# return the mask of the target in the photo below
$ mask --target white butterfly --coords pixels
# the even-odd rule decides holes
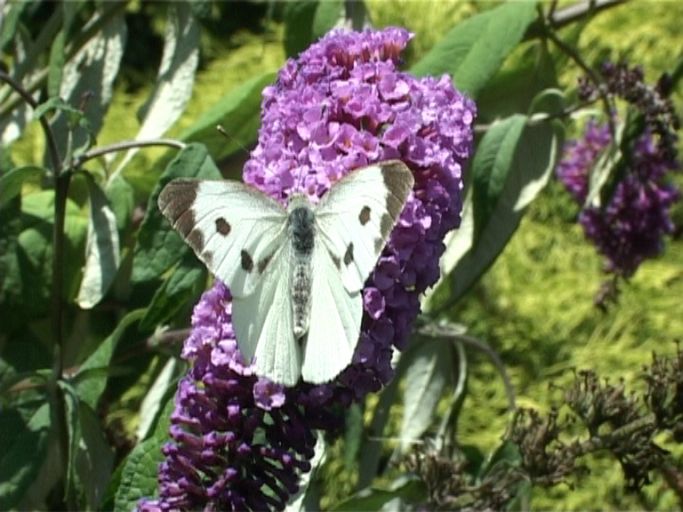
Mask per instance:
[[[359,338],[363,306],[362,288],[377,261],[413,187],[413,175],[401,161],[386,161],[351,172],[334,185],[316,206],[303,195],[292,196],[286,208],[261,192],[240,182],[179,179],[170,182],[159,195],[159,208],[213,274],[228,285],[233,297],[233,323],[239,348],[246,362],[254,361],[256,373],[288,386],[295,385],[301,375],[306,382],[322,383],[333,379],[350,363]]]

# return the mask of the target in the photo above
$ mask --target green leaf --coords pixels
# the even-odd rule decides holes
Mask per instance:
[[[468,193],[463,210],[463,220],[460,228],[446,238],[447,248],[441,263],[443,279],[428,302],[429,311],[441,310],[457,302],[495,260],[516,230],[527,206],[535,199],[548,182],[556,163],[564,134],[563,127],[557,120],[548,119],[526,124],[513,153],[507,152],[507,162],[498,162],[497,151],[502,151],[501,145],[506,139],[497,129],[493,136],[485,136],[476,151],[485,153],[483,157],[475,156],[475,162],[484,166],[502,165],[505,169],[505,183],[495,205],[486,217],[489,221],[477,226],[472,203],[473,193]],[[555,93],[545,95],[537,107],[542,107],[547,114],[557,113],[563,108]],[[504,121],[500,123],[510,129],[516,129],[515,125]],[[483,169],[472,173],[487,174],[487,170]]]
[[[65,64],[65,46],[75,17],[83,2],[77,1],[70,1],[60,3],[63,20],[61,29],[53,41],[50,50],[48,69],[48,96],[60,96],[60,90]]]
[[[58,34],[52,44],[49,59],[48,86],[48,96],[58,96],[65,62],[65,55],[64,53],[66,37],[66,32],[64,27]]]
[[[16,509],[20,501],[37,476],[48,450],[50,422],[50,410],[48,404],[43,404],[36,411],[25,426],[21,421],[10,422],[10,418],[13,413],[5,409],[0,417],[0,424],[2,428],[1,444],[5,447],[0,453],[0,510]]]
[[[368,433],[363,443],[362,449],[360,451],[359,472],[357,488],[362,489],[370,485],[377,474],[382,453],[382,445],[380,438],[383,436],[386,425],[389,419],[389,413],[391,406],[395,403],[398,390],[398,385],[399,379],[394,378],[382,391],[375,409]]]
[[[525,115],[513,115],[513,116],[493,125],[486,133],[478,147],[472,163],[473,206],[475,235],[481,233],[484,227],[488,224],[502,192],[509,173],[512,169],[510,165],[517,147],[527,119]]]
[[[47,170],[42,167],[31,165],[11,169],[0,177],[0,208],[6,205],[13,198],[20,194],[22,186],[24,182],[33,182],[38,183],[40,178],[46,174]]]
[[[0,51],[3,51],[5,47],[15,36],[21,15],[24,9],[28,4],[28,2],[13,2],[6,8],[7,10],[2,21],[0,24]]]
[[[275,72],[268,72],[251,79],[228,93],[212,106],[190,127],[180,134],[180,140],[187,142],[200,142],[206,145],[208,151],[215,159],[219,161],[233,153],[251,145],[256,138],[260,120],[261,95],[264,88],[275,80]],[[216,129],[218,125],[222,126],[229,137],[227,138]]]
[[[116,222],[119,232],[124,231],[130,223],[135,206],[134,190],[131,184],[119,173],[106,183],[105,193],[111,206],[111,208],[116,218]]]
[[[477,96],[477,122],[488,125],[497,119],[508,117],[516,113],[527,113],[534,98],[545,89],[558,87],[558,82],[555,64],[544,40],[526,44],[526,49],[522,56],[515,60],[515,66],[506,66],[490,80]]]
[[[174,178],[183,177],[194,177],[208,179],[220,179],[221,175],[214,162],[203,145],[194,143],[189,145],[178,154],[165,170],[150,197],[147,206],[147,211],[139,231],[137,243],[135,250],[132,277],[132,283],[140,283],[157,279],[188,252],[189,248],[162,215],[157,206],[157,199],[164,186]]]
[[[38,105],[34,111],[33,118],[36,120],[50,112],[64,112],[71,120],[71,124],[76,124],[83,116],[83,112],[80,110],[74,107],[58,96],[48,98],[45,102]]]
[[[426,501],[426,489],[423,482],[415,478],[406,477],[401,479],[393,485],[391,489],[371,488],[365,489],[348,499],[343,501],[330,509],[333,511],[350,511],[354,510],[363,511],[380,511],[393,500],[400,500],[399,510],[406,509],[406,504],[414,504]]]
[[[22,198],[22,220],[25,228],[19,236],[17,251],[24,299],[27,311],[32,311],[34,317],[39,317],[46,313],[47,302],[49,295],[52,276],[51,260],[52,256],[52,230],[54,210],[54,191],[47,190],[29,194]],[[87,233],[87,216],[73,201],[67,200],[64,232],[66,236],[64,267],[65,298],[70,300],[79,280],[83,263],[84,245]]]
[[[65,64],[61,85],[58,92],[68,103],[81,107],[88,124],[84,129],[74,129],[71,134],[73,139],[71,143],[72,147],[82,150],[91,146],[94,138],[100,131],[113,94],[113,84],[118,73],[125,46],[127,35],[125,19],[123,14],[115,14],[109,18],[106,24]],[[65,119],[59,118],[54,121],[54,129],[58,147],[65,147],[69,133]],[[104,15],[101,9],[97,9],[88,23],[92,23]]]
[[[157,474],[158,464],[162,462],[163,458],[161,451],[162,445],[168,441],[168,430],[170,423],[170,416],[174,408],[174,400],[169,399],[164,408],[164,412],[156,426],[152,437],[138,444],[124,460],[121,465],[119,485],[114,494],[114,512],[126,512],[135,509],[137,503],[141,498],[154,496],[157,491]]]
[[[139,412],[140,421],[136,434],[138,439],[145,439],[151,434],[151,430],[158,420],[164,406],[170,398],[174,395],[177,385],[178,378],[185,367],[176,357],[170,357],[148,390],[142,402]]]
[[[285,51],[288,57],[294,57],[307,48],[313,40],[313,25],[318,5],[318,0],[295,0],[286,3],[284,10],[284,22],[285,26],[284,43]]]
[[[343,0],[323,0],[318,3],[312,24],[312,32],[313,40],[317,40],[335,27],[342,26],[345,20],[345,5]]]
[[[500,6],[469,18],[454,27],[419,61],[411,68],[411,72],[417,76],[451,74],[458,89],[474,97],[497,71],[510,53],[522,39],[527,28],[536,16],[536,2],[507,2]]]
[[[81,308],[90,309],[100,302],[108,290],[116,275],[120,261],[120,253],[118,231],[115,217],[105,193],[89,174],[86,174],[90,203],[90,219],[87,238],[85,264],[83,277],[76,301]]]
[[[403,454],[412,447],[428,429],[433,422],[436,408],[446,386],[451,381],[453,357],[453,344],[438,340],[419,340],[414,349],[404,353],[399,364],[406,369],[401,372],[404,376],[403,414],[401,424],[399,437],[400,441],[396,451]]]
[[[165,281],[156,291],[141,323],[141,329],[152,330],[157,326],[167,322],[174,317],[194,298],[204,289],[207,275],[206,269],[191,252],[186,252],[182,259],[173,271],[170,278]]]
[[[75,470],[81,485],[84,490],[86,502],[90,510],[98,510],[104,496],[113,468],[114,456],[104,434],[98,417],[94,410],[86,404],[81,402],[78,408],[79,434],[80,441],[77,450],[75,460]]]
[[[361,445],[364,425],[363,422],[363,410],[359,404],[353,403],[347,411],[346,415],[344,437],[344,464],[346,469],[350,471],[355,470],[357,465],[357,458]]]
[[[153,139],[161,136],[175,123],[184,110],[191,95],[199,58],[199,41],[200,33],[199,26],[192,13],[192,9],[188,2],[176,2],[167,4],[169,9],[164,40],[164,49],[156,81],[156,85],[148,100],[138,113],[138,117],[143,121],[135,140]],[[114,174],[121,171],[140,148],[135,148],[128,151]]]
[[[124,316],[115,329],[88,358],[81,366],[76,377],[90,370],[95,369],[105,368],[109,365],[111,358],[118,343],[125,331],[134,323],[140,320],[145,313],[145,309],[138,309],[130,312]],[[85,379],[76,383],[76,387],[80,400],[95,410],[99,400],[107,384],[107,376],[103,375],[98,377]]]

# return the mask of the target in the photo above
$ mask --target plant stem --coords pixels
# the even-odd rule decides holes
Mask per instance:
[[[56,174],[60,170],[62,164],[60,155],[57,147],[56,140],[46,117],[44,115],[38,118],[46,138],[48,150],[53,168]],[[28,90],[26,89],[18,82],[6,73],[0,71],[0,79],[6,83],[20,95],[18,96],[35,110],[39,104],[33,98]]]
[[[602,88],[602,81],[592,68],[587,64],[575,49],[560,39],[553,28],[546,29],[546,37],[553,42],[556,46],[579,66],[583,70],[586,75],[594,84],[603,103],[604,108],[607,114],[607,120],[613,140],[616,138],[616,130],[613,115],[615,109],[608,96]]]
[[[558,29],[571,24],[589,15],[624,3],[627,0],[585,0],[558,10],[555,9],[555,1],[551,4],[547,20],[538,20],[530,25],[525,34],[524,39],[528,40],[545,36],[546,23],[550,24],[553,28]]]
[[[159,138],[159,139],[123,141],[109,145],[89,150],[74,160],[72,164],[72,168],[78,168],[88,161],[107,154],[126,150],[136,148],[155,146],[166,146],[181,149],[185,148],[186,144],[178,140],[165,138]]]

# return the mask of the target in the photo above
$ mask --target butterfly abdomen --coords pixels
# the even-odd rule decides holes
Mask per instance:
[[[311,282],[312,270],[311,266],[313,249],[315,242],[315,216],[312,210],[307,205],[293,207],[289,213],[288,226],[292,245],[293,263],[291,273],[291,283],[293,322],[293,327],[295,338],[302,338],[308,330],[310,311]]]

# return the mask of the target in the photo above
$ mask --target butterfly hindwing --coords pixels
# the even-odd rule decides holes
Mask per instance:
[[[362,298],[360,292],[350,293],[344,288],[339,271],[335,264],[325,243],[319,243],[314,250],[312,261],[314,270],[311,291],[311,307],[309,328],[305,343],[302,367],[302,376],[305,381],[317,384],[332,380],[351,362],[355,347],[358,341],[362,316]]]
[[[267,270],[275,253],[286,241],[286,231],[287,213],[281,205],[269,197],[242,183],[224,180],[219,181],[205,180],[179,179],[170,182],[162,191],[159,197],[159,208],[213,274],[228,285],[233,296],[240,297],[252,293],[263,275]]]
[[[324,241],[337,270],[341,274],[343,285],[349,293],[359,292],[376,263],[412,189],[414,181],[411,171],[401,161],[393,160],[378,163],[352,172],[335,184],[323,198],[316,210],[316,218],[319,234],[318,239]]]
[[[284,246],[274,256],[272,262],[272,270],[265,274],[252,294],[242,298],[234,297],[232,315],[234,328],[240,350],[246,362],[251,362],[254,356],[256,373],[265,376],[274,381],[289,386],[295,385],[301,373],[301,349],[293,333],[293,322],[289,281],[289,269],[292,249],[288,246]]]

